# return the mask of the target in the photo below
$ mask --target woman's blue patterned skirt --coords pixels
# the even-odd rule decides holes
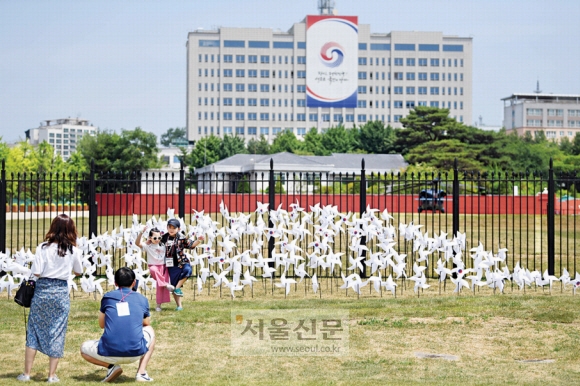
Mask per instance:
[[[64,356],[64,348],[70,307],[69,290],[67,281],[47,278],[41,278],[37,280],[34,296],[32,300],[28,322],[26,346],[39,351],[50,357],[56,358],[60,358]]]

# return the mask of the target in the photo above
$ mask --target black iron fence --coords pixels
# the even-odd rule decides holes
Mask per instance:
[[[577,271],[576,251],[580,248],[578,233],[579,202],[575,193],[580,184],[580,178],[576,174],[556,175],[552,169],[538,172],[503,172],[477,173],[458,170],[424,173],[367,173],[362,155],[360,173],[292,172],[277,169],[271,160],[270,170],[257,173],[188,173],[183,169],[170,172],[99,174],[92,169],[89,174],[29,173],[6,174],[3,161],[0,182],[0,231],[0,250],[4,252],[35,247],[43,238],[53,217],[58,213],[67,213],[75,219],[80,235],[89,238],[121,226],[130,227],[134,218],[143,223],[153,216],[165,216],[170,207],[190,225],[202,211],[221,226],[226,226],[225,208],[231,213],[251,214],[250,220],[255,224],[260,216],[271,226],[269,215],[256,213],[257,202],[269,204],[269,209],[288,209],[293,205],[299,205],[307,212],[329,205],[336,206],[337,212],[362,214],[367,208],[387,211],[394,226],[413,223],[430,235],[465,233],[468,249],[483,244],[487,250],[508,249],[508,264],[513,268],[517,263],[530,269],[560,274],[564,268],[571,272]],[[399,232],[398,249],[400,253],[414,253],[412,244]],[[340,233],[337,238],[338,247],[348,252],[349,241],[346,234]],[[271,254],[276,250],[275,239],[264,240],[265,253]],[[305,252],[314,238],[314,231],[299,242]],[[241,237],[237,247],[249,248],[253,238]],[[435,265],[428,265],[431,275]]]

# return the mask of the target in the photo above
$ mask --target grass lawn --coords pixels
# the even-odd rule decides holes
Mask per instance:
[[[547,291],[528,289],[525,294],[508,286],[503,296],[484,289],[474,295],[466,291],[459,296],[452,294],[449,286],[445,294],[439,296],[436,282],[418,298],[409,287],[395,298],[386,292],[381,296],[364,288],[360,298],[351,291],[347,294],[343,291],[330,293],[328,284],[321,280],[322,298],[309,291],[305,296],[303,287],[293,288],[286,300],[280,288],[265,293],[261,282],[256,283],[252,298],[248,290],[231,301],[226,288],[221,295],[217,289],[194,297],[189,281],[185,288],[184,312],[175,312],[172,305],[165,305],[162,313],[152,312],[152,320],[157,336],[157,346],[148,370],[157,385],[252,384],[270,385],[275,384],[441,384],[528,384],[547,385],[580,383],[580,295],[573,296],[570,287],[562,294],[557,284],[550,295]],[[350,349],[348,355],[336,357],[328,356],[277,357],[273,356],[230,356],[230,313],[232,309],[303,309],[348,310],[350,315],[349,328]],[[105,370],[85,362],[78,353],[81,342],[101,336],[96,317],[100,302],[91,294],[77,293],[72,304],[64,359],[60,360],[58,374],[63,385],[95,384],[105,376]],[[4,294],[0,300],[0,350],[2,361],[0,368],[0,384],[16,384],[15,377],[22,372],[24,355],[25,333],[22,309]],[[34,381],[45,381],[48,363],[46,356],[38,354],[32,374]],[[124,373],[115,383],[133,383],[137,364],[123,365]],[[416,358],[417,352],[458,356],[456,361]],[[552,359],[550,363],[520,361]]]

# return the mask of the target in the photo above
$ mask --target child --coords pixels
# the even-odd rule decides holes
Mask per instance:
[[[162,236],[162,243],[165,245],[166,251],[165,250],[166,264],[168,268],[171,284],[175,286],[173,293],[174,299],[177,306],[176,311],[182,311],[182,301],[183,293],[181,288],[186,281],[192,274],[192,270],[189,259],[185,256],[184,249],[192,249],[198,245],[205,239],[201,235],[198,240],[186,239],[183,235],[179,233],[180,227],[180,223],[178,219],[173,218],[168,220],[167,228],[169,232]]]
[[[161,304],[171,302],[169,293],[173,291],[175,287],[170,284],[169,274],[165,264],[165,246],[161,244],[161,234],[158,228],[154,228],[149,231],[149,235],[147,240],[143,247],[147,254],[147,261],[150,275],[156,282],[156,311],[158,312],[162,311]],[[136,242],[137,247],[141,247],[141,236],[147,227],[144,227],[143,231],[139,233]]]

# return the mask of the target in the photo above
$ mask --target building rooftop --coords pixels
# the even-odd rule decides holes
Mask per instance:
[[[503,101],[515,99],[530,100],[530,99],[537,100],[548,100],[561,99],[576,100],[580,99],[580,95],[576,94],[558,94],[536,93],[515,93],[510,96],[500,99]]]
[[[196,169],[196,173],[219,172],[255,172],[260,171],[264,172],[270,170],[270,161],[273,160],[275,170],[295,172],[311,172],[315,171],[324,172],[353,172],[360,171],[362,167],[362,160],[364,159],[366,172],[376,172],[399,171],[408,166],[401,154],[342,154],[334,153],[329,156],[302,156],[286,152],[268,155],[238,154],[203,167]]]

